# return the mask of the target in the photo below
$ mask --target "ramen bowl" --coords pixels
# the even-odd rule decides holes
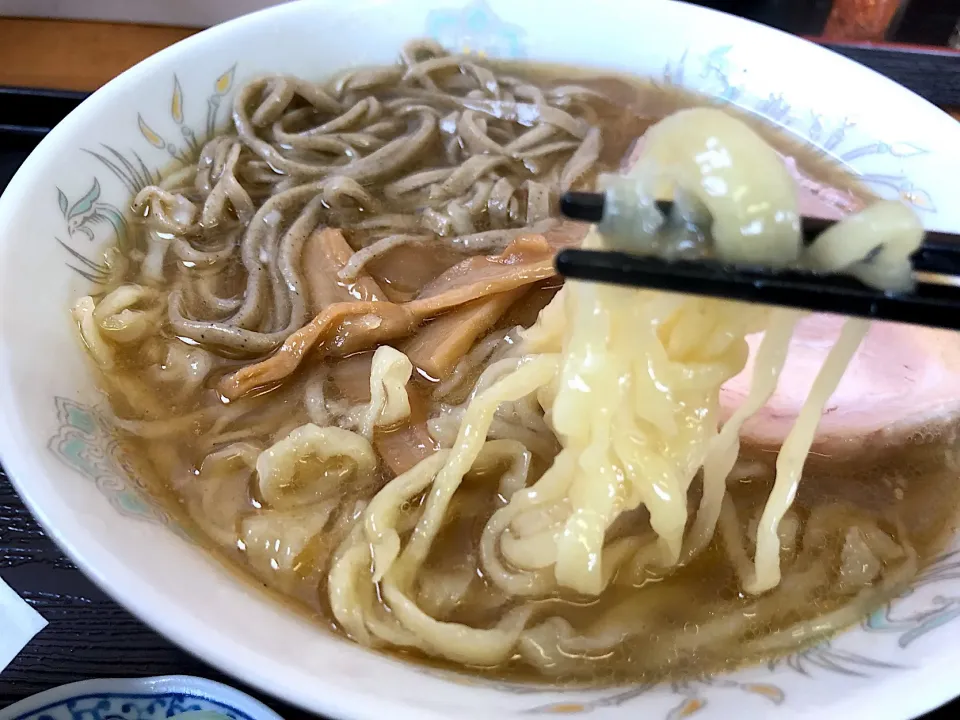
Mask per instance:
[[[126,231],[125,209],[136,190],[154,181],[159,170],[188,155],[229,118],[232,96],[241,84],[266,71],[321,79],[344,67],[391,62],[405,40],[429,35],[451,50],[508,58],[523,58],[624,71],[707,95],[757,114],[849,166],[876,194],[911,204],[929,228],[960,232],[955,176],[960,165],[960,125],[921,98],[855,63],[801,40],[736,18],[679,3],[598,1],[589,4],[555,0],[548,9],[534,0],[356,0],[350,3],[319,1],[287,4],[213,28],[149,58],[98,91],[43,140],[0,199],[0,456],[21,495],[47,531],[92,579],[155,629],[229,674],[308,710],[335,718],[469,718],[561,714],[599,718],[825,718],[860,713],[876,719],[914,717],[960,694],[960,621],[960,554],[946,553],[927,569],[906,596],[875,612],[853,630],[804,651],[736,673],[669,684],[592,689],[566,689],[498,683],[412,664],[351,644],[261,592],[195,544],[147,494],[112,433],[111,422],[68,317],[69,306],[103,276],[100,250]]]

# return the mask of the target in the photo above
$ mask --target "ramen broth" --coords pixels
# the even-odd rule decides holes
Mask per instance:
[[[785,577],[777,588],[755,596],[743,592],[730,553],[752,556],[751,530],[773,482],[775,452],[745,445],[730,480],[723,512],[709,546],[686,565],[661,572],[650,569],[609,586],[595,598],[567,590],[551,591],[534,602],[536,616],[559,618],[590,637],[603,637],[605,622],[616,633],[617,617],[630,616],[636,631],[592,648],[586,641],[544,670],[515,657],[472,671],[505,679],[597,684],[659,680],[713,672],[792,651],[824,639],[815,622],[790,640],[782,632],[852,606],[847,625],[904,589],[919,566],[932,559],[954,529],[958,489],[954,449],[955,426],[946,424],[839,457],[811,456],[805,466],[799,492],[783,524],[792,525],[780,548]],[[410,417],[373,431],[378,464],[373,481],[361,483],[342,501],[357,508],[336,517],[296,493],[311,492],[310,477],[348,478],[353,467],[341,460],[300,459],[282,497],[299,498],[286,509],[264,499],[252,467],[257,454],[306,424],[318,422],[317,401],[335,424],[370,400],[371,346],[352,351],[349,327],[337,337],[345,351],[306,356],[293,374],[228,401],[220,390],[224,377],[264,357],[187,339],[176,359],[165,350],[177,334],[158,312],[143,343],[115,343],[112,367],[103,373],[102,387],[120,423],[123,445],[152,495],[204,544],[236,568],[333,631],[342,632],[328,600],[328,574],[335,554],[364,506],[391,479],[440,447],[422,424],[462,405],[489,358],[463,369],[456,386],[437,397],[445,381],[416,366],[408,386]],[[518,603],[488,581],[478,560],[480,533],[504,498],[488,489],[505,467],[497,463],[468,475],[453,497],[445,522],[426,559],[415,592],[420,607],[430,614],[475,628],[492,628]],[[681,108],[709,104],[706,99],[622,77],[557,66],[513,63],[496,66],[499,72],[546,91],[574,84],[598,93],[598,99],[586,103],[583,117],[601,132],[602,148],[595,163],[573,186],[592,189],[599,173],[617,171],[651,123]],[[392,303],[409,302],[425,286],[464,258],[464,252],[448,245],[409,243],[370,262],[365,269]],[[818,200],[844,215],[870,198],[843,170],[795,140],[746,117],[819,190]],[[862,518],[886,534],[892,559],[907,545],[917,554],[914,564],[889,560],[900,572],[870,580],[874,592],[862,597],[850,582],[841,556],[850,538],[842,529]],[[556,277],[527,284],[470,347],[516,343],[515,326],[531,326],[562,284]],[[209,270],[209,290],[219,298],[240,298],[247,282],[242,258],[237,253]],[[378,200],[376,212],[363,208],[360,219],[412,213],[409,200],[393,201],[380,180],[360,185]],[[111,287],[144,283],[142,269],[147,242],[141,238],[132,257],[112,259],[117,272]],[[151,293],[167,299],[187,261],[171,252]],[[197,382],[172,388],[163,373],[175,360],[191,367],[207,363]],[[437,140],[403,174],[449,165],[449,151]],[[354,216],[342,233],[352,249],[368,246],[375,234]],[[643,506],[620,517],[610,531],[612,535],[647,526],[649,517]],[[303,102],[284,127],[290,134],[316,125],[318,113]],[[546,439],[546,447],[533,452],[529,477],[540,477],[557,451]],[[414,648],[384,648],[419,662],[460,667]],[[386,342],[402,351],[440,315]],[[236,228],[207,231],[204,246],[215,251]],[[269,522],[284,512],[288,547],[281,548]],[[265,201],[268,185],[253,178],[250,195],[255,205]],[[695,509],[701,490],[695,479],[686,504]],[[403,509],[410,513],[425,502],[423,494]],[[471,229],[478,233],[489,229],[483,216]],[[239,443],[240,449],[218,459],[215,454]],[[444,118],[452,108],[440,104],[436,114]],[[398,94],[378,90],[382,103]],[[299,523],[300,533],[289,533],[289,522]],[[250,164],[250,176],[268,169]]]

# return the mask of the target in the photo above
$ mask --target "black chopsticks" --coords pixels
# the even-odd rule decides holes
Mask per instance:
[[[889,293],[871,288],[850,277],[793,270],[775,270],[726,265],[712,260],[669,260],[615,251],[598,251],[567,249],[557,254],[556,263],[558,273],[568,278],[765,304],[949,329],[960,329],[960,287],[942,283],[919,282],[910,293]],[[960,237],[944,233],[929,232],[911,260],[915,271],[950,277],[960,277]],[[600,194],[567,192],[560,199],[560,212],[571,219],[599,222],[603,219],[604,196]],[[824,219],[802,218],[804,240],[808,243],[833,223]],[[665,214],[670,210],[670,203],[657,203]]]
[[[915,271],[950,276],[960,276],[960,237],[947,233],[927,232],[923,244],[912,257],[912,263]],[[560,197],[560,213],[568,218],[594,223],[598,223],[602,221],[605,197],[600,193],[578,192],[567,192]],[[833,225],[835,221],[818,218],[803,217],[801,223],[804,242],[809,244],[826,229]],[[673,204],[667,201],[660,201],[656,204],[663,215],[668,215]]]
[[[564,250],[556,258],[558,273],[569,278],[773,305],[951,329],[960,329],[960,288],[930,283],[919,283],[913,292],[895,295],[877,291],[846,277],[825,277],[793,271],[769,272],[728,267],[708,261],[666,261],[656,258],[636,256],[620,252]]]
[[[873,289],[852,278],[840,275],[825,275],[799,270],[780,270],[726,265],[712,260],[667,260],[622,252],[572,249],[560,251],[556,258],[557,271],[567,278],[749,302],[956,330],[960,330],[960,286],[920,281],[910,293],[889,293]],[[915,271],[950,277],[960,276],[960,236],[930,232],[911,260]],[[568,192],[560,198],[560,213],[572,219],[599,223],[603,218],[604,196],[599,194]],[[833,222],[817,218],[802,218],[804,242],[809,243]],[[657,203],[664,215],[670,212],[670,203]]]

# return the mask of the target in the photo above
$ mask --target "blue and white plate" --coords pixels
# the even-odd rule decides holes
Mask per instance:
[[[68,684],[45,691],[0,710],[0,720],[164,720],[191,713],[212,713],[233,720],[283,720],[265,705],[242,692],[217,682],[190,676],[166,676],[160,677],[129,679],[92,679]]]

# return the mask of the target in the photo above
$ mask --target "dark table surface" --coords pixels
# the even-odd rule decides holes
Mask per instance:
[[[82,679],[180,674],[195,675],[227,683],[261,699],[288,720],[310,716],[242,685],[174,645],[147,627],[107,596],[81,573],[45,535],[17,495],[0,466],[0,576],[47,620],[48,624],[0,675],[0,708],[48,688]],[[4,187],[40,137],[5,132],[0,117],[0,188]],[[926,717],[932,720],[960,710],[960,700]]]
[[[239,684],[155,633],[107,596],[78,570],[43,532],[19,498],[0,467],[0,576],[46,619],[49,623],[0,675],[0,708],[48,688],[82,679],[183,674],[200,676],[230,684],[260,698],[288,720],[309,716]]]

